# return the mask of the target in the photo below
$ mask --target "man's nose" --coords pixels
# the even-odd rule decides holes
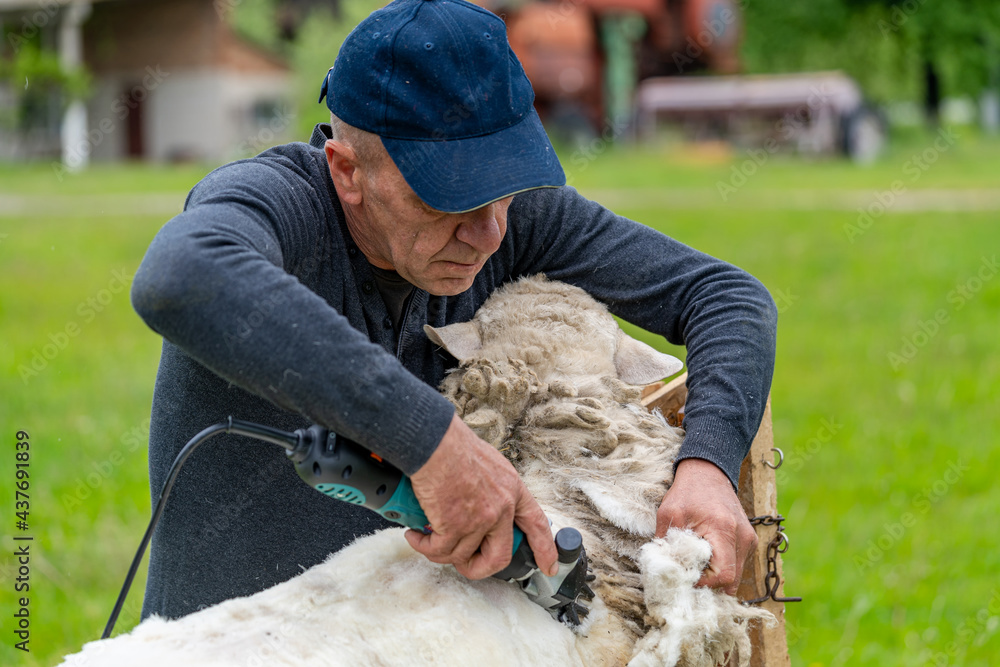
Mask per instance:
[[[456,238],[483,253],[491,254],[499,248],[503,235],[500,224],[497,218],[497,213],[492,205],[488,205],[481,208],[468,212],[456,230]]]

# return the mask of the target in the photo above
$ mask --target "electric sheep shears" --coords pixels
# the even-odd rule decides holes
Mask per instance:
[[[391,521],[428,534],[432,529],[413,491],[410,480],[398,469],[358,444],[314,424],[307,429],[296,431],[298,442],[288,453],[302,479],[319,491],[333,498],[369,508]],[[571,527],[562,528],[555,535],[559,567],[556,576],[546,576],[536,565],[533,554],[523,532],[515,524],[512,560],[506,568],[492,576],[518,584],[529,597],[558,620],[575,626],[580,624],[580,616],[586,616],[588,609],[580,602],[592,599],[595,595],[588,585],[588,562],[579,531]]]
[[[180,468],[196,447],[213,435],[223,432],[246,436],[278,444],[285,448],[299,475],[308,484],[331,498],[363,506],[398,524],[429,534],[432,528],[413,491],[410,480],[401,471],[357,443],[317,425],[291,433],[230,417],[226,421],[204,429],[188,442],[174,460],[148,526],[102,638],[109,637]],[[548,611],[554,619],[576,627],[589,611],[585,603],[595,596],[588,583],[595,578],[588,570],[588,561],[580,532],[572,527],[561,528],[555,535],[559,568],[555,576],[547,576],[538,567],[524,533],[515,524],[512,559],[508,566],[492,576],[518,585],[531,600]]]

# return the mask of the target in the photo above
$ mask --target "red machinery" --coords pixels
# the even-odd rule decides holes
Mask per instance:
[[[734,0],[474,0],[503,17],[507,25],[509,41],[532,83],[536,96],[536,106],[552,137],[580,145],[597,137],[614,139],[627,130],[630,136],[651,136],[660,121],[682,127],[688,137],[726,139],[740,146],[825,154],[843,153],[860,162],[869,162],[882,152],[887,128],[881,114],[866,103],[859,85],[841,72],[828,72],[745,76],[736,74],[740,68],[738,53],[743,18]],[[694,73],[731,76],[684,76]]]
[[[510,44],[522,63],[535,91],[537,108],[543,120],[558,123],[574,115],[598,131],[614,115],[614,103],[631,105],[631,97],[639,81],[650,77],[675,75],[701,71],[733,74],[739,67],[737,52],[742,23],[740,13],[733,0],[483,0],[475,0],[506,20]]]

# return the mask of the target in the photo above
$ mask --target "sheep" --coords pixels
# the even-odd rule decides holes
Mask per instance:
[[[741,664],[750,657],[745,625],[752,619],[768,620],[769,613],[743,607],[732,597],[692,588],[711,553],[703,539],[680,547],[685,538],[671,536],[670,548],[654,538],[657,509],[672,480],[673,465],[683,437],[681,432],[641,407],[641,386],[678,372],[682,363],[626,335],[605,308],[581,289],[537,275],[505,286],[484,303],[472,321],[424,331],[461,363],[445,380],[441,389],[463,420],[482,438],[503,452],[552,521],[580,529],[597,580],[593,587],[607,608],[624,656],[636,648],[630,664],[715,664],[734,647],[739,649]],[[697,599],[701,616],[683,633],[673,611],[681,598]],[[695,575],[688,590],[676,600],[674,587],[682,571]],[[656,581],[669,568],[675,568],[668,589],[660,590]]]
[[[670,483],[682,433],[640,407],[640,386],[680,370],[680,362],[624,335],[606,309],[580,289],[538,275],[511,283],[495,292],[471,321],[425,331],[461,363],[443,382],[441,389],[475,433],[505,453],[553,523],[553,532],[567,525],[580,530],[596,578],[591,611],[581,626],[572,629],[557,622],[513,585],[494,579],[468,581],[451,567],[431,563],[409,548],[398,528],[365,537],[295,578],[255,595],[225,602],[171,622],[151,617],[127,635],[90,643],[63,663],[64,667],[144,665],[384,665],[417,664],[464,665],[717,665],[735,652],[742,666],[749,664],[748,623],[769,620],[769,613],[742,605],[729,595],[694,586],[712,553],[708,543],[688,530],[670,529],[664,538],[654,538],[656,509]]]

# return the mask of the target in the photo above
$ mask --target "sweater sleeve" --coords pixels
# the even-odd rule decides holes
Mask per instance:
[[[350,272],[349,266],[331,266],[339,255],[330,256],[329,246],[343,243],[338,235],[329,236],[329,227],[338,225],[326,191],[317,192],[286,157],[235,162],[210,174],[191,192],[184,212],[168,222],[154,238],[134,278],[131,294],[134,308],[151,328],[210,370],[235,385],[357,441],[412,475],[431,455],[449,426],[454,410],[447,400],[404,368],[396,358],[357,329],[326,300],[301,282],[319,271]],[[349,276],[341,280],[348,299],[355,286]]]
[[[740,467],[760,424],[769,391],[774,367],[777,311],[768,290],[747,272],[684,245],[655,230],[615,214],[568,188],[536,191],[517,198],[510,212],[510,242],[516,250],[516,274],[540,272],[583,288],[625,320],[687,348],[688,394],[684,423],[686,436],[676,463],[691,457],[711,461],[726,473],[735,489],[738,485]]]

